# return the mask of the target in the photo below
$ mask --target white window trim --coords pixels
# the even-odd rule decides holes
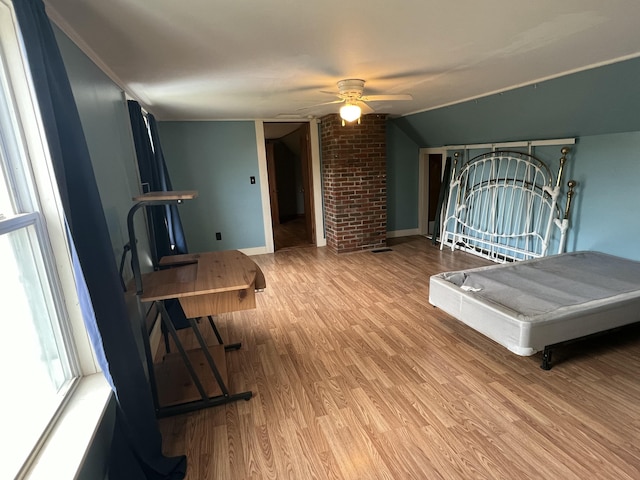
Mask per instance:
[[[107,410],[111,396],[111,390],[102,373],[82,377],[56,420],[55,424],[46,437],[38,453],[34,458],[28,470],[22,478],[30,480],[71,479],[77,477],[81,471],[95,436]]]
[[[41,118],[34,97],[29,69],[18,48],[11,48],[14,44],[12,37],[13,28],[8,28],[9,23],[15,26],[13,9],[0,8],[0,40],[4,46],[3,51],[9,71],[8,75],[12,85],[23,129],[24,141],[31,164],[39,199],[40,209],[45,219],[48,233],[55,259],[57,271],[65,295],[67,308],[76,345],[81,372],[85,374],[91,374],[99,371],[84,324],[82,314],[75,290],[75,285],[70,250],[67,243],[63,209],[58,192]],[[5,6],[9,0],[0,0]]]
[[[35,101],[29,69],[15,40],[15,14],[10,0],[0,0],[0,41],[22,126],[23,139],[31,165],[41,212],[45,220],[48,235],[70,325],[70,331],[81,376],[75,384],[31,460],[28,470],[18,477],[30,479],[75,478],[80,471],[95,434],[101,422],[112,395],[110,388],[98,366],[84,322],[76,291],[70,249],[67,241],[63,210],[51,163],[41,118]]]

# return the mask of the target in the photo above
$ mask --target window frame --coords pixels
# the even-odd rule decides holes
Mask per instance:
[[[16,44],[16,37],[20,41],[16,20],[10,0],[0,0],[0,44],[4,59],[4,65],[13,95],[13,101],[20,126],[21,142],[25,149],[26,160],[28,164],[39,212],[43,220],[42,225],[48,237],[55,272],[59,280],[73,341],[77,350],[77,358],[81,375],[89,375],[100,371],[92,349],[90,340],[85,328],[76,290],[71,255],[66,236],[65,218],[61,200],[59,195],[43,126],[32,85],[31,75],[25,60],[21,44]]]
[[[18,211],[0,219],[0,234],[34,225],[59,320],[62,337],[68,355],[73,378],[67,382],[63,400],[19,474],[17,478],[74,478],[84,462],[85,454],[102,419],[112,396],[110,388],[100,369],[85,325],[76,287],[71,250],[68,242],[65,218],[30,72],[24,51],[17,21],[11,0],[0,0],[0,63],[2,88],[8,92],[7,105],[10,121],[14,124],[16,139],[23,171],[28,177],[25,185],[18,186],[18,200],[12,195]],[[17,160],[6,159],[9,164]]]

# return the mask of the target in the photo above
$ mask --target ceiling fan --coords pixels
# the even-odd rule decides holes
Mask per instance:
[[[385,101],[391,100],[396,101],[403,101],[414,99],[410,94],[363,95],[365,81],[361,79],[345,79],[337,82],[338,89],[338,93],[324,91],[321,93],[328,93],[336,96],[340,99],[321,103],[308,108],[324,105],[344,103],[340,110],[340,115],[343,126],[348,122],[358,121],[359,124],[362,112],[369,113],[375,110],[366,102]]]

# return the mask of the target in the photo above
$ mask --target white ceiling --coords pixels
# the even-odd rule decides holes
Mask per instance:
[[[410,93],[414,101],[372,103],[377,112],[405,115],[501,91],[594,66],[640,55],[640,0],[370,0],[366,1],[338,0],[309,1],[303,0],[45,0],[50,17],[124,90],[139,101],[159,119],[280,119],[323,115],[337,111],[337,105],[303,109],[308,106],[336,99],[321,90],[337,91],[336,81],[346,78],[366,79],[365,94]]]

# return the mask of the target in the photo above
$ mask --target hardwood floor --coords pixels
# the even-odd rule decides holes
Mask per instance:
[[[288,248],[299,247],[306,247],[311,245],[308,239],[306,230],[305,219],[304,217],[299,217],[273,226],[275,251],[277,251]]]
[[[265,273],[268,288],[257,296],[258,309],[219,316],[218,325],[226,340],[243,342],[242,350],[226,353],[231,391],[253,390],[253,399],[160,420],[166,454],[188,454],[188,479],[564,479],[640,479],[640,329],[633,328],[554,352],[555,365],[550,372],[539,369],[540,355],[520,358],[428,304],[429,275],[487,263],[464,253],[441,252],[420,236],[390,241],[391,251],[377,254],[366,252],[338,256],[324,249],[294,249],[253,257]]]

